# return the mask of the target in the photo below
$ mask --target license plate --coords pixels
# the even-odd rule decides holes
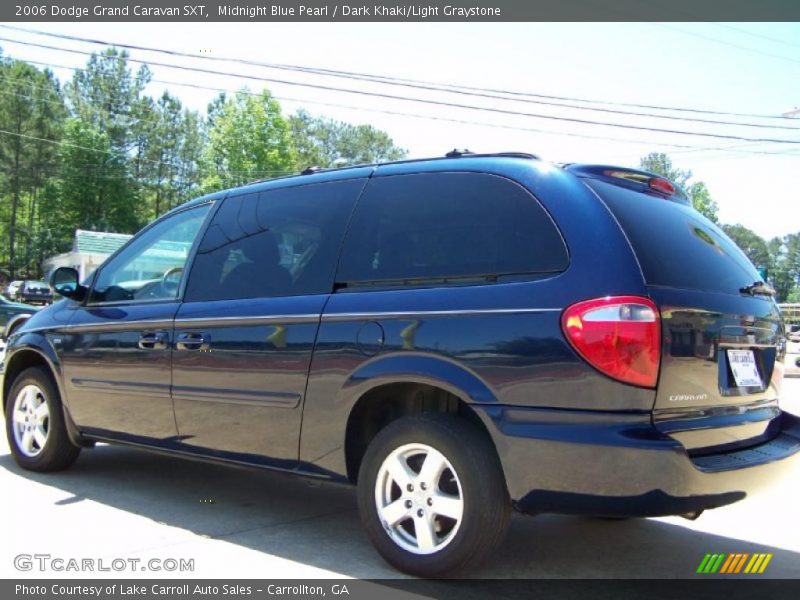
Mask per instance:
[[[761,378],[757,369],[754,355],[752,350],[732,350],[727,350],[728,359],[734,378],[737,387],[761,387],[762,383]]]

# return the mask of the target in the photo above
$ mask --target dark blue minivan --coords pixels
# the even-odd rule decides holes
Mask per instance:
[[[610,516],[698,515],[704,510],[735,502],[798,463],[800,424],[779,408],[784,330],[773,292],[745,256],[719,228],[699,214],[672,183],[651,173],[603,165],[554,165],[520,153],[484,155],[455,152],[446,157],[322,171],[257,183],[193,200],[149,225],[82,283],[72,268],[54,271],[50,284],[64,299],[38,313],[11,334],[2,371],[7,434],[14,457],[26,469],[48,471],[69,467],[83,448],[104,441],[356,484],[363,524],[380,554],[397,569],[424,576],[450,575],[477,563],[502,541],[512,510]]]

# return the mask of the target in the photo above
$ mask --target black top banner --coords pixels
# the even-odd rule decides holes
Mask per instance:
[[[0,21],[13,22],[127,21],[132,22],[180,21],[191,22],[213,21],[310,22],[423,22],[427,21],[446,22],[634,22],[641,21],[686,22],[718,21],[727,22],[747,21],[751,22],[800,21],[800,0],[451,0],[443,2],[411,2],[400,0],[389,2],[355,0],[348,2],[317,0],[288,0],[270,1],[248,0],[44,0],[40,1],[13,0],[0,3]],[[190,1],[198,4],[183,4]]]

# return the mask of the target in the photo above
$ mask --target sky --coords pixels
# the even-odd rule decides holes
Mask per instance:
[[[721,223],[742,223],[766,239],[800,231],[800,144],[754,141],[700,136],[704,133],[739,138],[800,141],[800,118],[771,120],[800,106],[800,23],[511,23],[497,24],[481,23],[75,23],[18,24],[23,27],[104,41],[178,51],[194,55],[184,58],[131,49],[130,58],[149,62],[154,79],[147,91],[155,96],[168,89],[190,108],[203,111],[217,92],[176,85],[181,83],[233,90],[246,86],[256,92],[267,86],[289,114],[299,109],[357,124],[367,123],[384,130],[413,157],[439,156],[456,147],[478,152],[525,151],[555,162],[588,162],[637,167],[640,157],[655,151],[668,153],[677,167],[693,171],[693,181],[704,181],[718,205]],[[530,96],[512,101],[395,86],[208,60],[208,56],[241,58],[262,62],[336,70],[565,98],[569,100]],[[88,56],[28,46],[0,39],[4,55],[70,67],[82,67]],[[529,114],[515,115],[368,96],[241,78],[241,73],[262,78],[360,90]],[[0,37],[86,51],[102,46],[44,37],[0,27]],[[690,135],[571,122],[562,119],[596,121],[653,129],[681,130]],[[152,61],[223,71],[226,75],[200,73],[152,65]],[[756,115],[736,116],[624,106],[630,104]],[[678,117],[671,119],[590,110],[586,107]],[[760,127],[690,121],[685,118],[756,124]],[[71,69],[52,68],[61,80],[70,78]],[[539,102],[571,104],[568,108]]]

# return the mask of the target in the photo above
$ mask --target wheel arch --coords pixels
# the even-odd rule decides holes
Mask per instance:
[[[364,365],[353,374],[343,389],[351,399],[344,435],[344,457],[347,477],[352,483],[356,483],[361,462],[367,447],[377,433],[393,421],[406,416],[434,412],[453,414],[473,424],[489,441],[497,453],[494,440],[481,416],[484,412],[473,410],[473,404],[493,404],[498,401],[487,385],[474,374],[452,362],[433,356],[394,356],[372,361]]]
[[[34,333],[23,333],[21,338],[15,340],[10,355],[7,355],[2,376],[2,406],[4,414],[8,403],[10,390],[19,374],[31,367],[42,366],[48,371],[60,396],[67,432],[71,441],[76,445],[86,445],[81,441],[79,431],[70,414],[64,392],[59,360],[54,350],[41,335]]]
[[[4,339],[8,339],[14,331],[26,321],[32,317],[34,313],[19,313],[12,316],[7,322],[4,328],[3,335]]]
[[[10,390],[20,373],[29,368],[37,366],[42,366],[48,369],[61,394],[61,387],[55,369],[55,364],[52,358],[47,356],[40,348],[29,345],[23,345],[15,344],[12,354],[6,356],[6,359],[3,372],[3,387],[2,391],[3,405],[3,409],[5,410],[9,397]]]

